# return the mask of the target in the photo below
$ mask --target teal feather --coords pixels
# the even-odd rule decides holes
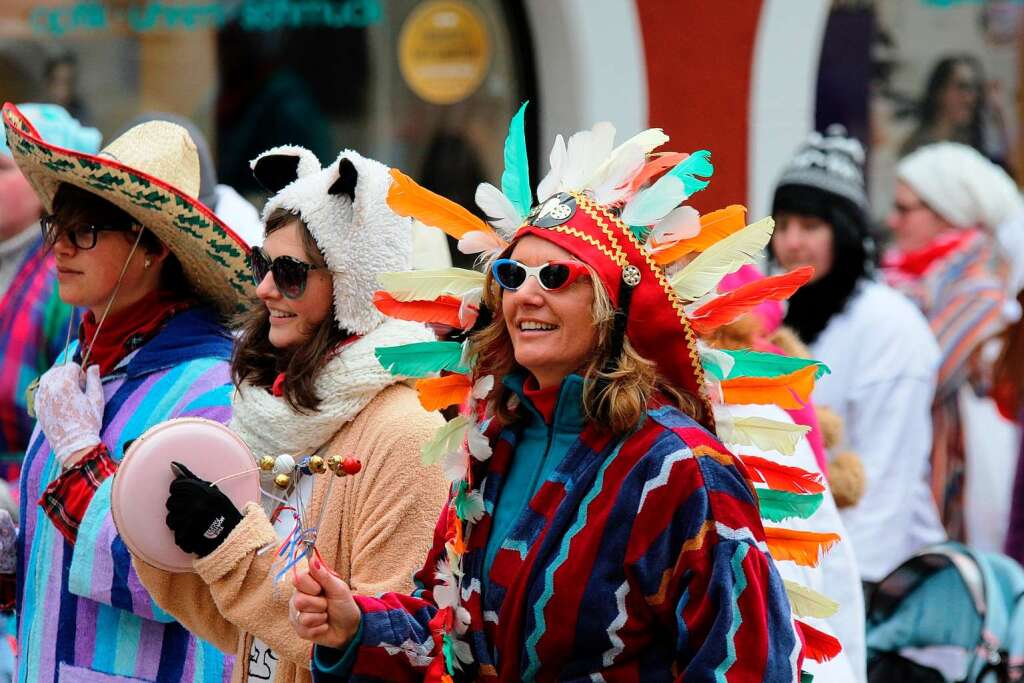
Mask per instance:
[[[468,373],[469,369],[461,365],[462,345],[457,342],[422,342],[390,347],[377,347],[374,352],[380,364],[394,375],[415,378],[430,376],[441,371],[449,371],[459,373]]]
[[[790,357],[772,353],[764,353],[745,350],[722,350],[722,352],[732,357],[736,363],[728,374],[728,379],[733,379],[741,377],[775,377],[790,374],[811,365],[817,365],[815,378],[818,379],[825,374],[830,373],[830,369],[823,362],[811,359]]]
[[[528,102],[524,102],[510,123],[509,130],[504,147],[504,171],[501,178],[501,186],[502,192],[510,201],[518,213],[521,221],[530,212],[533,202],[529,173],[528,156],[525,135],[524,116]]]
[[[690,155],[667,173],[665,177],[675,177],[682,181],[688,197],[705,188],[710,184],[707,180],[701,180],[696,177],[709,178],[713,175],[714,168],[710,161],[710,150],[700,150]]]
[[[667,178],[663,177],[650,187],[638,193],[624,208],[621,218],[627,225],[644,226],[653,225],[664,217],[686,199],[685,187],[681,180],[676,177]]]
[[[764,488],[756,489],[760,516],[770,521],[778,523],[790,518],[807,519],[815,513],[823,502],[823,493],[809,494],[801,494]]]

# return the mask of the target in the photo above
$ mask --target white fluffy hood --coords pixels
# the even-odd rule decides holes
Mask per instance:
[[[383,272],[410,270],[411,264],[412,240],[412,220],[396,214],[389,208],[386,199],[392,181],[389,167],[350,150],[343,150],[333,164],[322,169],[313,152],[300,147],[288,146],[273,149],[260,155],[251,164],[255,175],[266,188],[276,193],[263,208],[263,219],[279,207],[298,214],[308,227],[333,273],[335,319],[341,329],[357,334],[365,334],[380,325],[384,317],[373,307],[373,293],[380,288],[376,275]]]

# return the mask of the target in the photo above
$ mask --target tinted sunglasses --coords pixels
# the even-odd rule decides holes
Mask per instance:
[[[279,292],[287,299],[296,299],[302,296],[306,287],[309,271],[314,270],[329,270],[325,267],[313,265],[290,256],[280,256],[273,259],[260,247],[252,247],[250,255],[250,267],[254,285],[258,286],[265,278],[268,273],[272,274],[275,285]]]
[[[99,226],[84,224],[69,228],[65,228],[56,221],[53,215],[40,218],[40,224],[44,243],[50,247],[54,246],[61,236],[66,236],[69,241],[77,250],[88,250],[96,247],[98,232],[131,232],[136,226],[119,227],[109,226]]]
[[[502,289],[506,290],[515,291],[524,285],[528,277],[533,276],[544,290],[555,291],[565,288],[583,276],[589,275],[589,271],[583,263],[571,260],[554,260],[539,266],[527,266],[513,259],[503,258],[495,261],[491,268],[493,277]]]

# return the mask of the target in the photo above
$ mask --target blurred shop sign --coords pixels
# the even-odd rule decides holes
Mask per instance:
[[[28,20],[34,33],[58,36],[74,33],[107,31],[115,27],[142,33],[153,31],[217,29],[230,21],[236,21],[246,31],[267,31],[308,27],[365,27],[380,21],[382,14],[380,0],[245,0],[230,5],[214,0],[169,1],[152,0],[127,7],[111,7],[97,0],[81,0],[61,6],[35,7]]]
[[[408,85],[421,99],[433,104],[446,105],[466,99],[480,86],[489,68],[491,56],[491,39],[484,19],[473,6],[460,0],[432,0],[421,4],[413,10],[402,26],[398,44],[400,72]]]

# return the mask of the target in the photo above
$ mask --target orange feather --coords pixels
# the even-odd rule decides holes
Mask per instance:
[[[775,404],[787,410],[797,410],[804,407],[814,387],[818,364],[812,364],[789,374],[772,377],[741,377],[725,380],[720,383],[725,403],[746,404]]]
[[[765,484],[772,489],[797,493],[819,493],[825,491],[821,475],[798,467],[781,465],[770,460],[755,456],[741,456],[742,461],[746,467],[753,481]]]
[[[376,291],[374,295],[373,303],[382,314],[397,319],[417,322],[438,324],[459,329],[467,329],[474,324],[477,314],[477,309],[473,307],[466,308],[466,320],[461,320],[459,315],[462,302],[457,298],[449,296],[441,296],[433,300],[400,301],[385,291]]]
[[[416,380],[415,386],[422,406],[429,411],[440,410],[452,405],[460,405],[467,400],[472,385],[468,377],[462,374],[450,374],[439,377]]]
[[[746,227],[746,208],[740,205],[732,205],[725,208],[700,216],[701,230],[699,234],[692,238],[681,240],[671,247],[651,255],[656,263],[664,265],[675,261],[683,256],[692,252],[702,252],[720,240]]]
[[[810,626],[799,620],[794,620],[803,642],[803,653],[805,658],[818,662],[826,662],[838,655],[842,649],[841,643],[834,637]]]
[[[438,228],[458,240],[470,231],[480,231],[486,233],[493,233],[492,229],[482,220],[461,206],[443,197],[424,188],[397,169],[390,170],[393,181],[388,193],[387,202],[391,209],[400,215],[414,218],[427,225]]]
[[[792,561],[801,566],[814,567],[818,565],[823,554],[840,541],[840,535],[833,533],[824,533],[799,531],[776,527],[764,527],[765,534],[770,553],[776,561]]]
[[[685,153],[667,152],[652,155],[642,168],[640,172],[631,178],[629,182],[627,198],[634,195],[647,183],[660,173],[669,169],[677,165],[686,159],[689,155]]]
[[[811,266],[804,266],[785,274],[760,279],[743,285],[730,292],[718,297],[695,310],[690,320],[691,325],[698,334],[704,335],[721,326],[731,323],[760,304],[767,300],[783,301],[790,297],[794,292],[809,281],[813,275],[815,269]]]

